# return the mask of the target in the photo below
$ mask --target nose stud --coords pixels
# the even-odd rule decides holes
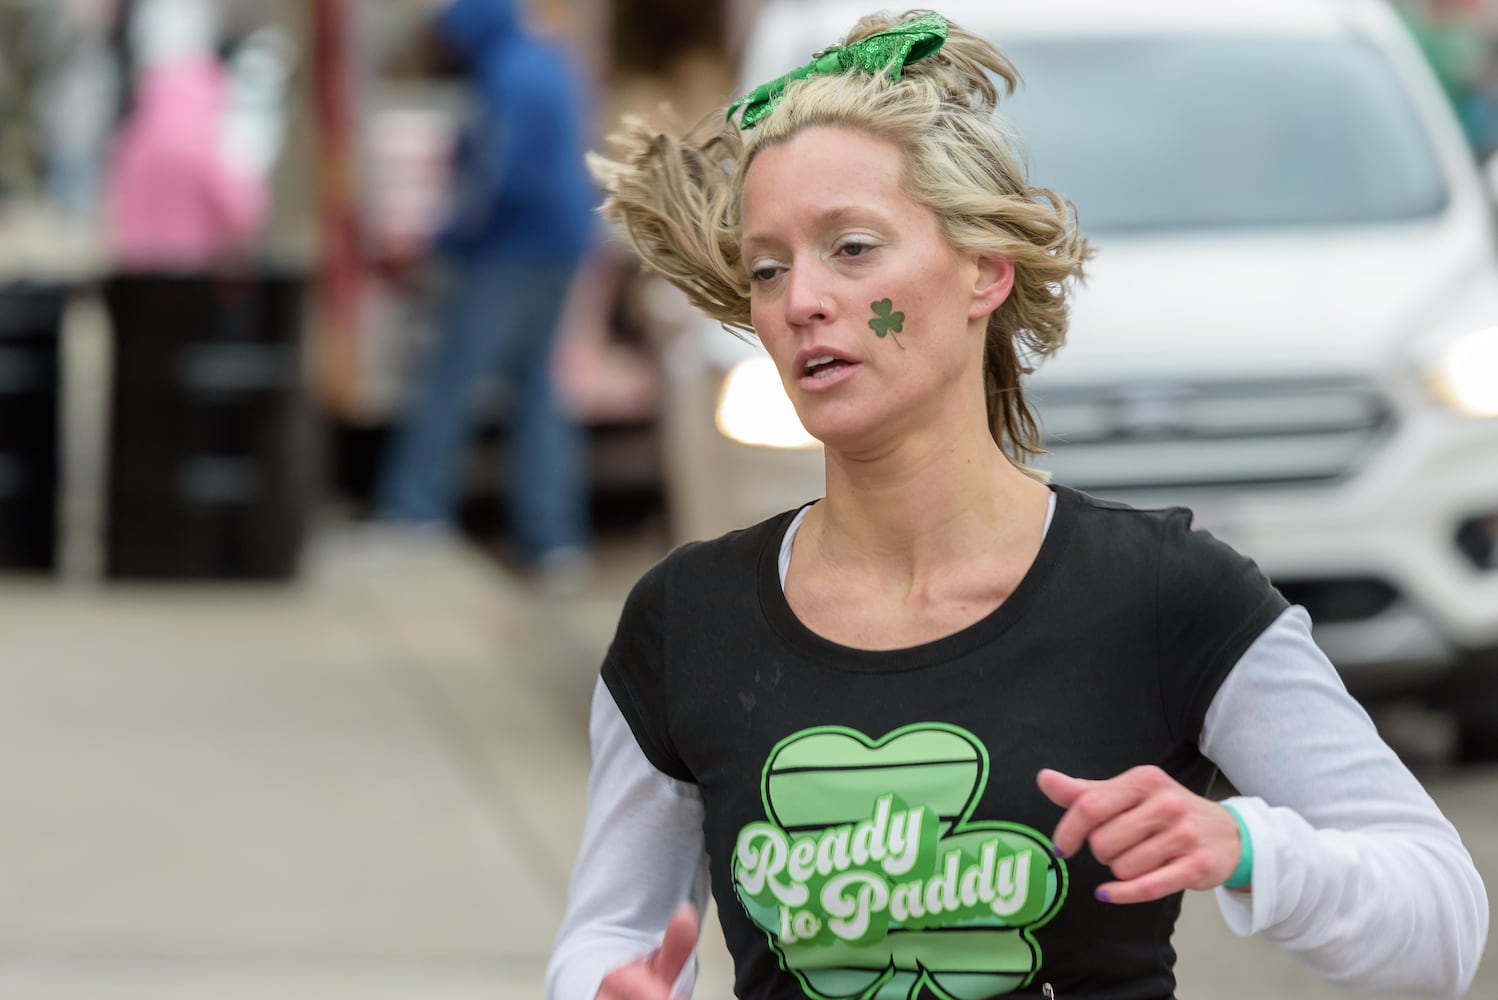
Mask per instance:
[[[819,312],[825,315],[825,305],[821,299],[819,299]]]

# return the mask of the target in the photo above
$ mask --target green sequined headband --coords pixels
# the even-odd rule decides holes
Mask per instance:
[[[740,123],[741,129],[749,129],[773,110],[791,82],[821,75],[831,75],[854,71],[872,74],[887,70],[891,79],[897,79],[906,64],[928,57],[941,49],[947,37],[948,23],[940,14],[926,13],[845,46],[834,47],[817,54],[813,61],[756,88],[730,106],[726,117],[730,119],[737,109],[744,108]]]

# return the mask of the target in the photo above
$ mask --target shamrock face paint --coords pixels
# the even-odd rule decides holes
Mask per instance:
[[[892,299],[887,298],[869,304],[875,315],[867,322],[878,338],[883,338],[887,335],[893,335],[901,332],[903,327],[904,313],[893,311]],[[894,337],[895,342],[903,351],[903,345],[899,342],[898,337]]]
[[[987,751],[971,733],[947,724],[923,723],[903,727],[875,740],[856,730],[834,726],[806,729],[779,743],[765,764],[761,790],[767,821],[748,823],[739,833],[732,866],[736,893],[750,919],[759,926],[810,1000],[909,1000],[930,995],[949,1000],[979,1000],[1025,987],[1040,968],[1042,958],[1031,932],[1054,916],[1066,894],[1067,872],[1040,833],[1016,823],[970,819],[989,775]]]

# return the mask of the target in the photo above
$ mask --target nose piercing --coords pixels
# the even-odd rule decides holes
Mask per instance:
[[[826,314],[825,313],[825,306],[823,300],[819,299],[819,312]]]

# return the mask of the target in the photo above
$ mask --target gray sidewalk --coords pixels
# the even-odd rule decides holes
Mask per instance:
[[[585,706],[599,658],[611,632],[621,584],[604,575],[590,595],[563,602],[528,591],[467,550],[451,550],[393,563],[332,534],[315,546],[305,578],[293,587],[67,585],[6,580],[0,594],[0,997],[537,998],[581,825],[587,765]]]

